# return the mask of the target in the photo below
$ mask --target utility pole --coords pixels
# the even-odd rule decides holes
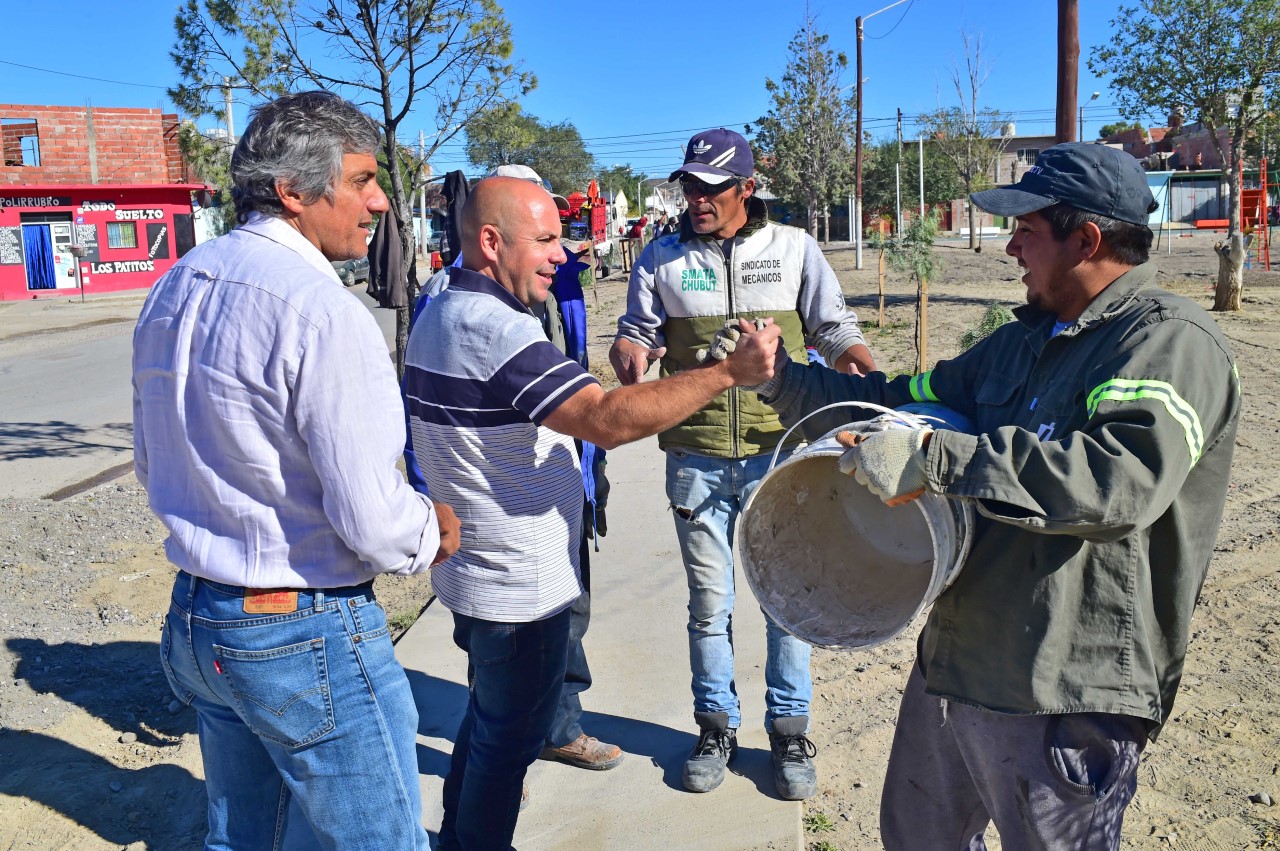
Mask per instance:
[[[897,160],[895,164],[895,226],[897,235],[901,237],[902,229],[901,179],[902,139],[902,110],[897,108]]]
[[[855,267],[858,271],[863,268],[862,234],[861,229],[862,197],[862,156],[863,139],[862,135],[864,102],[863,93],[863,74],[862,47],[864,36],[864,21],[902,3],[907,0],[895,0],[897,1],[866,16],[857,16],[856,21],[856,90],[857,111],[855,149],[855,191],[854,208],[851,220],[851,228],[856,229],[855,252]]]
[[[236,138],[234,130],[232,90],[231,84],[232,78],[224,75],[223,78],[223,87],[225,110],[225,120],[229,145],[234,148],[236,142]]]
[[[1079,54],[1078,11],[1078,0],[1058,0],[1058,55],[1056,121],[1056,143],[1075,141]]]
[[[919,198],[920,216],[923,221],[925,214],[924,187],[923,142],[923,136],[921,135],[918,140],[919,176]]]
[[[863,62],[862,49],[864,30],[864,20],[862,16],[857,16],[856,21],[856,118],[855,145],[855,190],[854,201],[850,214],[850,228],[855,236],[855,270],[863,270],[863,252],[861,222],[862,184],[863,89]]]

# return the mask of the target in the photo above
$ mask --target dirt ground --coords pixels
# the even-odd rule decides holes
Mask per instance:
[[[170,712],[171,696],[155,661],[158,633],[172,575],[161,550],[162,531],[149,514],[142,491],[130,476],[59,503],[0,498],[0,717],[0,849],[176,849],[200,847],[204,821],[202,777],[192,712]],[[1138,793],[1125,822],[1123,848],[1251,849],[1280,847],[1280,810],[1249,799],[1262,793],[1280,799],[1280,718],[1273,708],[1280,697],[1275,658],[1280,649],[1280,535],[1280,462],[1273,450],[1280,427],[1280,273],[1246,272],[1245,311],[1216,317],[1235,347],[1245,398],[1231,489],[1208,581],[1195,617],[1186,674],[1172,720],[1143,757]],[[814,654],[815,697],[811,737],[819,747],[820,792],[805,805],[810,849],[853,851],[878,847],[877,807],[897,706],[914,653],[915,627],[896,641],[865,652]],[[956,354],[960,337],[995,300],[1013,306],[1024,298],[1018,267],[1002,252],[1003,240],[989,240],[981,255],[948,241],[937,248],[944,267],[930,287],[928,362]],[[878,362],[888,373],[910,371],[913,363],[914,284],[890,274],[884,327],[876,327],[876,255],[868,250],[863,271],[855,271],[852,247],[835,243],[827,253],[861,321]],[[1166,287],[1209,307],[1216,270],[1211,234],[1195,234],[1161,245],[1156,259]],[[610,386],[615,383],[605,355],[625,296],[625,280],[616,275],[588,294],[594,371]],[[380,579],[379,595],[401,627],[410,623],[430,592],[425,579]]]

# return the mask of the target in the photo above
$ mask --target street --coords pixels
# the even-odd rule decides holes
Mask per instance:
[[[132,461],[131,335],[146,292],[136,292],[80,301],[59,300],[0,302],[0,497],[32,498],[63,494],[81,484],[127,470]],[[394,340],[395,311],[377,309],[361,285],[348,290],[370,308],[391,347]]]

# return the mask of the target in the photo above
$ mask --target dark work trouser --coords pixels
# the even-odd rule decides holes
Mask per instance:
[[[581,724],[582,707],[579,695],[592,685],[591,675],[582,641],[589,625],[590,613],[590,547],[588,537],[583,533],[580,544],[580,573],[584,591],[570,609],[570,620],[567,665],[563,688],[551,729],[546,741],[547,747],[562,747],[576,740],[583,732]]]
[[[887,851],[985,851],[984,831],[992,820],[1006,850],[1095,851],[1118,848],[1124,812],[1135,791],[1137,766],[1146,740],[1145,722],[1134,717],[1101,713],[1026,716],[992,712],[952,702],[944,707],[938,697],[926,694],[923,676],[915,665],[904,692],[882,797],[880,819],[882,840]]]

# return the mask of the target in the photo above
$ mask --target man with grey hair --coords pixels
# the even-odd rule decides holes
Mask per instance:
[[[281,847],[425,849],[415,745],[417,713],[406,676],[394,657],[384,612],[373,596],[374,575],[421,573],[457,550],[459,525],[451,508],[415,494],[394,467],[406,439],[396,379],[381,332],[367,310],[342,286],[329,261],[364,257],[371,218],[389,206],[375,179],[380,130],[353,105],[330,92],[304,92],[259,106],[232,157],[231,174],[240,227],[196,248],[154,286],[135,329],[133,374],[136,471],[154,510],[170,531],[165,553],[179,570],[161,640],[162,667],[177,698],[196,709],[209,804],[208,848]]]

